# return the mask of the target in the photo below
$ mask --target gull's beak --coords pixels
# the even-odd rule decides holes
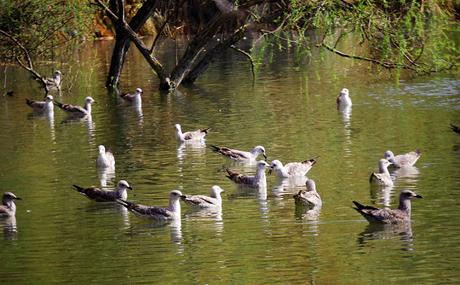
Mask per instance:
[[[418,198],[424,198],[422,196],[417,194],[415,197]]]
[[[186,197],[186,195],[181,195],[180,197],[181,199],[185,199]]]
[[[267,157],[265,153],[263,153],[263,158],[264,156],[265,161],[267,161]]]
[[[18,197],[16,197],[15,200],[22,200],[22,198]]]
[[[273,171],[273,166],[269,166],[268,174],[271,175]]]
[[[127,189],[132,190],[134,189],[130,186],[128,186]]]

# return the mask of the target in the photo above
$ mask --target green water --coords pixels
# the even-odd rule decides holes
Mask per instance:
[[[16,221],[0,220],[4,235],[0,237],[0,284],[360,284],[458,284],[460,280],[460,212],[458,207],[460,195],[460,137],[449,130],[449,122],[460,124],[460,77],[447,74],[403,80],[398,84],[384,72],[380,73],[365,64],[315,52],[308,64],[296,65],[293,54],[275,54],[273,61],[262,66],[253,85],[248,63],[237,54],[230,52],[212,66],[193,88],[183,87],[173,94],[160,94],[157,90],[158,82],[140,55],[132,50],[122,77],[122,89],[129,92],[140,86],[144,90],[142,112],[127,106],[103,87],[110,58],[110,42],[90,44],[90,49],[76,54],[69,64],[56,64],[64,75],[62,96],[57,100],[81,105],[84,97],[91,96],[96,100],[91,121],[63,123],[65,115],[57,108],[52,119],[32,115],[23,98],[41,98],[41,92],[23,70],[7,67],[6,88],[15,90],[15,97],[0,97],[0,191],[12,191],[23,198],[17,205]],[[223,166],[253,174],[253,168],[233,164],[206,148],[180,147],[175,140],[173,125],[180,122],[185,130],[212,127],[206,143],[248,150],[259,144],[266,148],[269,160],[298,161],[320,156],[307,177],[315,180],[323,202],[322,210],[315,215],[298,215],[291,196],[304,186],[283,185],[273,176],[268,176],[268,186],[265,192],[241,190],[225,177]],[[207,194],[214,183],[225,189],[222,215],[207,215],[195,212],[182,203],[182,219],[176,223],[159,226],[138,217],[113,204],[100,204],[90,201],[72,190],[72,184],[101,186],[100,177],[111,187],[120,179],[125,179],[134,187],[128,199],[149,205],[167,205],[169,191],[176,188],[187,194]],[[353,200],[378,206],[395,206],[401,189],[411,189],[425,197],[413,203],[411,227],[372,227],[351,208]],[[371,188],[368,182],[369,174],[376,169],[378,160],[388,148],[399,154],[419,148],[423,155],[409,173],[393,173],[396,179],[394,188],[381,189]],[[116,172],[104,176],[95,169],[98,144],[112,148],[116,158]],[[342,87],[347,87],[354,103],[350,113],[340,113],[335,107],[335,99]],[[164,54],[174,61],[174,52],[165,48]],[[44,66],[43,71],[51,72],[53,66]]]

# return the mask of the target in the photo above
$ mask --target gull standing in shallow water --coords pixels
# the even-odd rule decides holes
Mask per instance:
[[[127,102],[132,104],[136,106],[140,106],[142,103],[141,95],[143,92],[141,88],[137,88],[134,94],[124,93],[119,96]]]
[[[98,145],[99,153],[98,157],[96,161],[96,166],[99,168],[115,168],[115,160],[113,154],[110,150],[106,150],[104,146],[102,145]]]
[[[210,129],[211,128],[199,129],[194,131],[182,132],[181,125],[179,124],[175,124],[176,138],[181,142],[190,142],[203,141],[206,136]]]
[[[95,103],[95,101],[91,96],[90,98],[89,96],[85,98],[84,103],[84,107],[71,105],[69,104],[65,104],[55,101],[54,102],[57,106],[68,114],[73,117],[80,117],[90,116],[91,114],[91,104]]]
[[[225,176],[237,184],[254,188],[262,187],[266,187],[266,180],[265,169],[270,165],[264,161],[258,161],[257,163],[257,167],[255,176],[248,176],[226,169],[226,170],[228,174],[229,175]]]
[[[117,185],[116,190],[105,190],[94,187],[86,188],[81,187],[77,185],[73,185],[77,191],[88,198],[97,202],[114,202],[118,199],[123,199],[123,200],[127,199],[127,189],[132,190],[132,188],[126,180],[120,180]]]
[[[336,100],[337,106],[338,107],[342,107],[348,106],[348,107],[352,106],[352,102],[350,97],[349,95],[349,91],[347,88],[343,88],[340,93]]]
[[[259,145],[259,146],[254,147],[250,152],[233,149],[225,147],[221,147],[213,145],[211,145],[211,149],[216,152],[221,154],[233,160],[240,162],[254,162],[261,153],[264,156],[265,160],[267,159],[266,152],[264,147]]]
[[[37,101],[26,98],[26,104],[32,108],[33,110],[34,111],[40,113],[49,113],[53,112],[54,108],[53,100],[53,96],[49,95],[47,95],[44,99],[46,100],[42,101]]]
[[[178,190],[171,190],[169,197],[169,206],[164,208],[155,206],[149,206],[138,204],[121,199],[118,199],[116,202],[122,205],[135,214],[145,218],[149,218],[159,222],[165,222],[171,220],[180,219],[181,213],[180,199],[183,197],[182,193]]]
[[[421,152],[420,150],[416,150],[408,153],[397,155],[395,156],[392,151],[389,150],[384,153],[384,158],[391,162],[395,167],[399,168],[407,166],[413,166],[420,157],[421,156]]]
[[[303,206],[311,208],[317,207],[321,207],[322,205],[322,201],[320,196],[316,190],[316,185],[314,181],[315,180],[309,179],[306,183],[306,190],[301,190],[296,194],[293,196],[296,205]]]
[[[200,209],[221,209],[222,205],[222,202],[221,193],[225,191],[220,187],[216,185],[213,185],[210,191],[210,196],[200,195],[185,195],[181,197],[182,201],[183,201],[187,204],[193,208]]]
[[[6,192],[3,194],[2,201],[2,205],[0,205],[0,217],[8,217],[15,216],[16,210],[16,206],[14,202],[14,200],[22,200],[22,199],[11,192]]]
[[[414,192],[409,190],[403,190],[400,194],[399,201],[399,205],[397,209],[393,209],[385,208],[381,209],[371,206],[366,206],[354,201],[353,202],[355,205],[354,209],[360,213],[364,218],[370,222],[375,222],[387,224],[395,224],[403,222],[409,222],[411,219],[411,199],[416,198],[421,198],[423,197]]]
[[[387,186],[393,186],[394,184],[388,170],[388,166],[391,164],[388,160],[384,159],[380,159],[379,162],[379,172],[377,173],[373,172],[370,176],[369,182],[377,184]]]
[[[287,164],[283,166],[283,164],[278,160],[273,160],[270,167],[269,174],[271,174],[271,171],[274,170],[279,178],[287,178],[297,176],[305,176],[310,170],[316,162],[315,158],[310,160],[306,160],[301,162],[295,162],[287,163]]]

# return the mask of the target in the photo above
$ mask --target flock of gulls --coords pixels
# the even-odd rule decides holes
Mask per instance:
[[[126,180],[120,180],[115,189],[110,190],[93,187],[86,188],[76,185],[72,185],[77,192],[96,202],[115,202],[125,207],[130,211],[139,216],[163,222],[181,218],[181,206],[180,201],[195,209],[222,210],[222,199],[221,194],[225,190],[216,185],[211,187],[209,196],[205,195],[187,195],[178,190],[172,190],[169,194],[169,203],[168,207],[148,206],[128,201],[128,191],[133,189]],[[291,162],[284,164],[279,160],[273,160],[268,164],[266,149],[259,144],[249,151],[239,150],[223,146],[210,145],[210,147],[214,152],[240,164],[255,165],[255,175],[248,175],[226,168],[226,177],[242,187],[257,188],[266,187],[266,170],[270,174],[274,172],[279,178],[305,177],[317,162],[317,157],[299,162]],[[370,222],[393,224],[410,222],[411,214],[411,199],[423,197],[410,190],[402,190],[399,197],[399,205],[396,209],[384,208],[363,205],[357,201],[353,201],[355,210]],[[392,186],[394,182],[389,172],[388,167],[401,168],[413,166],[421,156],[419,149],[404,154],[394,155],[392,151],[386,151],[383,158],[378,161],[378,172],[372,172],[369,179],[371,183],[383,186]],[[71,117],[83,118],[91,115],[91,107],[95,100],[91,97],[86,97],[82,106],[67,104],[56,101],[51,95],[46,95],[43,101],[38,101],[26,99],[26,103],[37,113],[52,115],[55,105]],[[304,189],[293,195],[296,206],[311,209],[318,209],[322,207],[322,199],[317,191],[315,181],[307,178]],[[175,124],[175,135],[179,143],[203,143],[210,130],[209,128],[183,132],[180,124]],[[106,149],[103,145],[99,145],[99,153],[95,163],[98,169],[115,169],[115,158],[112,152]],[[0,216],[14,216],[16,211],[15,200],[22,199],[10,192],[4,192],[0,209]],[[338,109],[350,108],[352,104],[348,89],[343,88],[336,100]],[[141,106],[142,89],[137,88],[134,94],[121,94],[120,97],[127,102],[136,106]],[[61,80],[61,73],[56,71],[53,79],[49,79],[50,85],[60,86]],[[460,128],[451,124],[452,131],[460,133]],[[263,156],[264,160],[258,160],[258,156]]]

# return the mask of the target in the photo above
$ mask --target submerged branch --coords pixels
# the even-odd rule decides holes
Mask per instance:
[[[347,54],[327,45],[327,44],[323,43],[316,45],[319,47],[323,47],[330,51],[335,53],[340,56],[348,58],[356,59],[371,62],[375,64],[377,64],[389,69],[398,68],[408,69],[417,72],[419,71],[415,68],[407,65],[394,63],[390,62],[384,62],[376,59],[368,58],[360,56]]]
[[[253,84],[255,83],[255,67],[253,59],[251,55],[247,52],[232,45],[231,48],[247,57],[250,62],[251,66],[251,70],[252,74]]]

